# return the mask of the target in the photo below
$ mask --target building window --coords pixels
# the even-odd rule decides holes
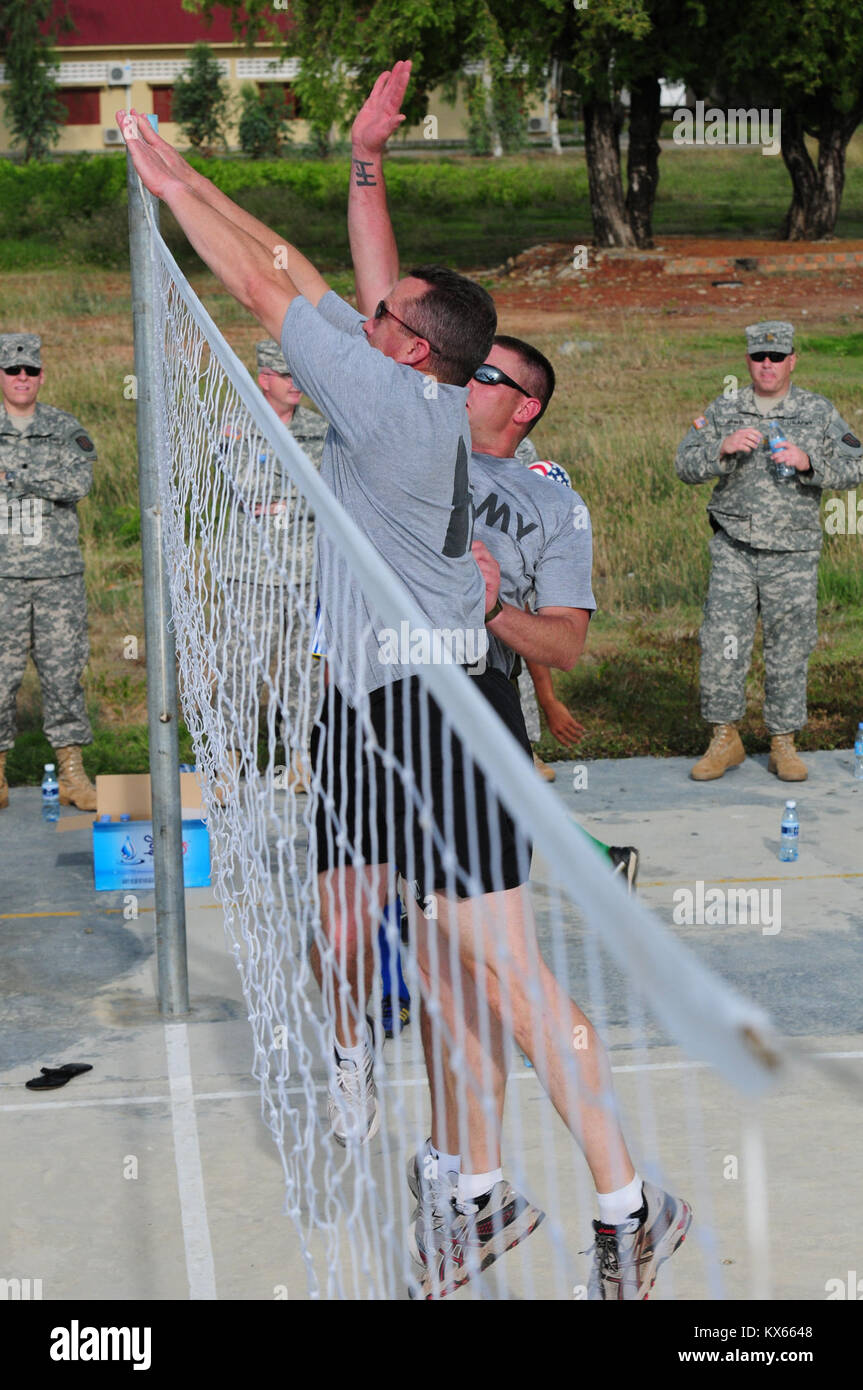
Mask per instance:
[[[73,88],[60,88],[57,93],[67,112],[67,125],[100,125],[100,105],[101,87],[75,87]]]
[[[151,87],[153,111],[160,122],[168,122],[172,121],[171,109],[173,94],[173,86],[155,86]]]

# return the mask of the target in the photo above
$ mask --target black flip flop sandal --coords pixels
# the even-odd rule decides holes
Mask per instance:
[[[26,1088],[34,1090],[44,1090],[57,1089],[65,1085],[76,1076],[92,1070],[92,1065],[88,1064],[73,1063],[64,1065],[58,1068],[41,1068],[41,1075],[26,1082]]]

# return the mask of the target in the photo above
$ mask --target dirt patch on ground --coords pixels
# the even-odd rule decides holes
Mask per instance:
[[[495,280],[494,295],[504,327],[515,332],[538,331],[537,314],[541,312],[544,331],[562,329],[576,321],[620,320],[624,315],[674,316],[697,323],[741,318],[833,319],[844,314],[863,318],[863,241],[841,241],[807,244],[752,240],[726,241],[698,238],[668,237],[649,252],[574,250],[572,243],[551,243],[533,247],[499,267],[476,273]]]

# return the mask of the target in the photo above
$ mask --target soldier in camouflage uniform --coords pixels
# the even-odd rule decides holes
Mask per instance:
[[[70,413],[36,402],[43,380],[40,337],[27,333],[0,334],[0,663],[0,808],[9,804],[4,760],[16,737],[16,698],[30,651],[41,682],[44,730],[57,755],[60,802],[89,810],[96,809],[95,789],[84,772],[80,747],[93,741],[80,678],[89,656],[83,558],[78,543],[77,502],[88,494],[92,484],[95,447],[88,433]]]
[[[690,774],[696,780],[713,780],[745,759],[736,725],[746,710],[744,690],[758,613],[762,616],[765,670],[764,719],[772,738],[768,768],[785,781],[805,781],[808,771],[794,749],[794,732],[805,725],[807,665],[817,637],[817,572],[821,545],[820,504],[822,489],[852,488],[863,475],[863,450],[860,442],[827,398],[790,384],[796,360],[791,323],[768,321],[746,328],[747,362],[752,384],[728,396],[718,397],[694,423],[675,457],[677,474],[688,484],[720,478],[707,509],[715,535],[710,544],[712,568],[701,633],[702,716],[715,726],[710,746]],[[767,438],[768,424],[775,418],[788,442],[771,454]],[[776,464],[791,466],[795,474],[781,479],[776,476]]]
[[[237,504],[226,521],[220,559],[220,576],[224,581],[224,643],[219,650],[222,657],[223,707],[232,780],[239,767],[241,752],[230,743],[255,747],[257,731],[256,711],[261,687],[276,661],[283,740],[297,750],[305,746],[308,730],[300,727],[298,700],[299,671],[308,669],[312,629],[297,622],[297,604],[308,616],[315,604],[313,520],[311,513],[291,503],[296,491],[264,439],[249,443],[246,437],[231,451]],[[273,339],[256,344],[258,383],[267,401],[315,465],[319,468],[328,424],[319,414],[299,404],[303,393],[294,385],[288,364]],[[236,719],[246,717],[253,710],[253,727],[238,731]]]

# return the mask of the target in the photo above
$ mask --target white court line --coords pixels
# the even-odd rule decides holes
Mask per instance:
[[[109,1106],[165,1104],[171,1097],[162,1095],[152,1095],[83,1099],[75,1101],[52,1101],[6,1104],[0,1104],[0,1113],[46,1111],[59,1109]],[[611,1067],[612,1073],[635,1073],[649,1071],[668,1071],[690,1069],[713,1070],[708,1063],[689,1061],[619,1065]],[[195,1102],[251,1098],[260,1100],[260,1089],[232,1091],[200,1092],[195,1095]],[[863,1060],[863,1050],[857,1051],[813,1053],[813,1058]],[[426,1076],[414,1078],[395,1078],[387,1082],[388,1087],[412,1087],[427,1084]],[[536,1079],[533,1070],[525,1067],[509,1074],[508,1082]],[[287,1095],[305,1095],[305,1087],[298,1086],[285,1089]],[[324,1083],[313,1088],[322,1095],[327,1089]]]
[[[213,1258],[207,1215],[194,1095],[191,1073],[187,1026],[183,1022],[164,1026],[175,1154],[190,1300],[215,1300],[217,1296]]]

